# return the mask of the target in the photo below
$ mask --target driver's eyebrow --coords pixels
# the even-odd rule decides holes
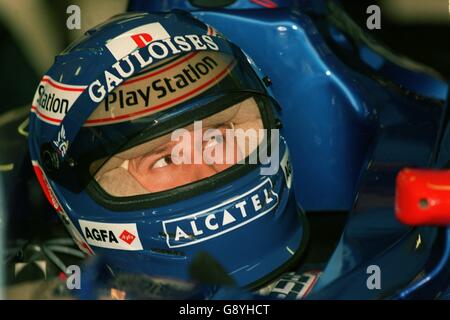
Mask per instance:
[[[173,146],[172,147],[173,142],[171,141],[165,143],[164,144],[159,146],[155,149],[150,152],[150,154],[158,154],[166,152],[167,150],[172,148]]]

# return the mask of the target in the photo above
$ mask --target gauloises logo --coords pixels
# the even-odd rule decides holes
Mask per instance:
[[[136,119],[169,108],[198,95],[212,87],[223,79],[235,65],[235,61],[227,56],[211,52],[193,52],[184,57],[171,60],[126,81],[114,91],[108,94],[91,115],[83,126],[92,126],[117,123]],[[31,111],[37,114],[38,118],[50,124],[58,125],[87,86],[73,86],[60,83],[45,75],[39,85],[34,98]]]
[[[231,57],[213,52],[192,52],[183,57],[179,57],[160,64],[156,67],[124,82],[106,97],[86,121],[85,126],[91,126],[109,124],[132,120],[166,109],[192,98],[211,88],[225,77],[234,66],[235,62]]]
[[[216,206],[178,218],[162,221],[163,229],[166,236],[167,245],[171,248],[187,246],[211,239],[232,231],[245,225],[273,211],[278,206],[278,194],[274,192],[271,180],[268,178],[259,185],[240,196],[228,200]]]
[[[135,223],[119,224],[121,223],[104,223],[85,220],[79,220],[79,221],[84,237],[89,244],[94,246],[112,249],[125,250],[132,251],[143,250],[142,246]]]

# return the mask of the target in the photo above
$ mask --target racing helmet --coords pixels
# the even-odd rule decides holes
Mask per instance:
[[[273,279],[298,260],[306,244],[305,214],[297,207],[291,188],[291,173],[286,145],[282,135],[278,133],[280,109],[253,61],[236,46],[215,30],[182,11],[168,13],[129,13],[116,16],[86,32],[84,36],[61,53],[39,83],[31,108],[29,130],[29,146],[33,167],[43,190],[80,249],[89,254],[101,255],[112,270],[147,274],[159,277],[190,280],[189,266],[198,254],[206,253],[220,263],[239,286],[253,288]]]

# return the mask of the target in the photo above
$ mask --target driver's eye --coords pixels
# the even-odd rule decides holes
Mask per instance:
[[[168,155],[161,158],[155,162],[151,169],[159,168],[164,167],[168,165],[173,161],[171,161],[171,157],[172,156]]]

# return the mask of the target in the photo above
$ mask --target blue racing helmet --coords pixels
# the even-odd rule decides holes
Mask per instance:
[[[56,57],[55,62],[39,83],[31,108],[29,134],[29,145],[34,168],[43,190],[81,249],[87,253],[101,255],[113,270],[186,280],[190,279],[189,267],[196,256],[205,252],[219,262],[239,286],[256,287],[274,278],[298,261],[306,242],[304,215],[296,206],[291,187],[291,173],[286,145],[280,133],[279,107],[271,95],[253,62],[237,47],[215,30],[182,11],[160,14],[130,13],[117,16],[94,28]]]

